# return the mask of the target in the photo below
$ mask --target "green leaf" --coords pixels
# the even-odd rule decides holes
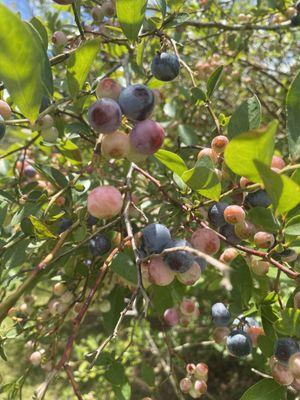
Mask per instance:
[[[236,110],[231,117],[230,121],[228,125],[228,134],[229,140],[235,136],[247,131],[251,130],[256,129],[260,126],[261,120],[261,105],[257,96],[254,96],[248,99],[241,104]]]
[[[300,337],[300,310],[293,308],[286,308],[282,313],[281,317],[282,317],[275,322],[275,328],[278,333],[282,335],[284,335]]]
[[[3,348],[1,344],[0,349],[0,356],[4,361],[8,361],[7,356],[6,356],[4,348]]]
[[[150,386],[155,386],[155,372],[153,371],[153,367],[149,365],[146,363],[142,363],[140,367],[141,369],[141,376],[144,381]]]
[[[131,398],[131,387],[129,382],[125,382],[122,386],[117,385],[113,385],[113,390],[118,400],[130,400]]]
[[[31,122],[35,121],[38,115],[43,96],[51,97],[53,89],[52,75],[49,61],[43,44],[40,36],[34,28],[22,22],[20,18],[3,5],[0,5],[0,48],[2,49],[0,60],[0,80],[3,81],[15,104],[20,110]]]
[[[137,284],[137,272],[135,264],[132,259],[131,255],[124,252],[122,252],[117,255],[113,260],[110,268],[116,273],[129,282],[135,284]]]
[[[2,227],[4,223],[8,208],[8,203],[6,202],[2,202],[0,205],[0,227]]]
[[[292,209],[297,206],[300,202],[300,186],[291,179],[283,174],[279,174],[273,171],[268,167],[262,163],[258,161],[254,161],[255,165],[256,165],[267,192],[271,199],[275,209],[281,214],[286,212]]]
[[[181,157],[176,154],[166,150],[161,149],[156,152],[154,156],[163,164],[170,170],[175,173],[179,176],[181,177],[184,172],[187,171],[187,167],[184,161]]]
[[[103,324],[106,333],[112,333],[113,329],[114,329],[116,324],[120,317],[120,312],[125,308],[126,304],[124,300],[127,295],[128,297],[128,290],[121,286],[116,286],[110,293],[107,298],[111,305],[111,311],[102,314]]]
[[[178,135],[181,140],[185,145],[189,146],[193,145],[197,145],[199,142],[199,138],[195,130],[192,126],[184,124],[180,124],[179,126],[178,124]]]
[[[100,49],[100,39],[94,39],[85,42],[71,55],[68,61],[67,74],[67,78],[68,86],[71,96],[75,97],[82,88],[86,81],[87,77],[92,65],[95,58]]]
[[[266,357],[270,357],[273,355],[274,351],[274,342],[269,336],[265,335],[262,335],[258,337],[258,346],[264,355]]]
[[[232,290],[232,295],[234,299],[234,306],[239,307],[241,310],[247,307],[252,294],[252,288],[253,286],[251,274],[247,263],[242,256],[238,256],[231,264],[232,270],[230,276],[231,281],[233,289]]]
[[[219,199],[221,192],[221,185],[219,179],[216,174],[213,166],[212,162],[209,157],[205,157],[198,160],[195,167],[183,173],[182,178],[183,180],[189,187],[205,197],[216,201]]]
[[[117,16],[122,29],[124,34],[129,40],[134,42],[137,37],[144,20],[146,10],[147,0],[116,0],[116,6]]]
[[[207,97],[205,93],[201,88],[197,87],[193,87],[191,90],[192,97],[196,100],[200,100],[205,102],[207,99]]]
[[[71,164],[79,164],[83,161],[82,160],[81,152],[77,145],[70,140],[68,140],[65,142],[57,146],[63,155],[67,158],[73,163]]]
[[[30,24],[33,25],[33,26],[39,34],[41,38],[43,44],[46,50],[47,50],[48,46],[48,36],[47,31],[45,27],[39,18],[35,17],[34,17],[30,20]]]
[[[255,207],[251,209],[250,209],[247,215],[247,219],[256,225],[268,232],[272,233],[276,233],[280,227],[280,225],[278,221],[274,216],[271,210],[261,207]]]
[[[300,215],[298,215],[288,220],[288,221],[285,226],[284,231],[285,234],[293,236],[300,236]]]
[[[166,1],[164,0],[154,0],[154,5],[156,5],[161,12],[163,17],[165,17],[166,13],[167,5],[166,6]]]
[[[270,165],[274,151],[274,138],[278,125],[277,121],[273,121],[266,127],[246,132],[233,137],[226,147],[224,155],[226,164],[232,171],[238,175],[247,177],[250,181],[257,182],[261,182],[261,177],[253,160],[257,160],[266,165]]]
[[[239,400],[280,400],[284,399],[284,395],[286,391],[284,387],[280,385],[272,379],[262,379],[257,383],[250,387],[242,396]]]
[[[40,238],[42,239],[47,238],[56,238],[56,236],[48,229],[46,225],[37,218],[34,216],[30,216],[29,219],[30,221],[34,227],[35,234]]]
[[[286,99],[287,117],[287,128],[289,143],[289,147],[290,153],[294,159],[300,157],[300,104],[300,70],[291,85],[288,91]]]
[[[215,90],[217,89],[220,84],[223,71],[223,66],[221,65],[213,71],[213,72],[210,76],[207,83],[207,97],[210,98]]]

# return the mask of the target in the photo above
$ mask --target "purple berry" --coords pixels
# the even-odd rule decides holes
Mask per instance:
[[[121,110],[118,104],[115,100],[108,98],[103,98],[98,100],[89,108],[88,113],[88,118],[91,125],[97,132],[104,133],[111,133],[115,131],[119,128],[122,119]]]
[[[136,152],[147,155],[150,155],[156,152],[162,146],[164,138],[164,130],[157,122],[150,120],[146,120],[137,123],[132,130],[130,134],[130,141],[131,145]]]
[[[136,84],[129,86],[122,91],[119,98],[119,103],[123,113],[125,114],[127,118],[138,121],[146,120],[151,115],[154,105],[154,96],[153,92],[144,85],[140,84]]]

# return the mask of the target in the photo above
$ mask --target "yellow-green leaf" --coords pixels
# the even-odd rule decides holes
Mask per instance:
[[[37,119],[43,95],[47,97],[52,96],[53,85],[50,64],[43,44],[37,31],[27,24],[23,23],[19,17],[3,5],[0,5],[0,47],[1,51],[0,62],[0,77],[8,91],[14,103],[20,110],[23,114],[33,122]]]
[[[267,192],[271,199],[274,206],[278,213],[282,214],[287,212],[297,206],[300,202],[300,186],[294,181],[285,175],[276,173],[272,169],[258,161],[254,161],[263,183]]]
[[[39,220],[34,216],[29,216],[29,218],[34,228],[34,230],[37,236],[41,238],[56,238],[56,236],[48,229],[46,225]]]
[[[253,160],[257,160],[266,165],[270,165],[274,151],[274,137],[277,129],[278,123],[277,121],[273,121],[266,127],[248,131],[233,137],[227,146],[224,155],[226,164],[232,171],[238,175],[247,177],[250,181],[257,182],[261,182],[261,177]]]
[[[191,169],[184,172],[181,177],[182,179],[189,187],[205,197],[216,201],[219,199],[221,192],[221,185],[219,179],[214,171],[212,163],[209,157],[204,157],[197,162],[194,168]]]
[[[147,4],[147,0],[116,0],[116,6],[117,16],[122,29],[126,37],[131,41],[135,41],[137,37],[144,20],[146,9]]]
[[[181,157],[176,154],[166,150],[160,149],[155,154],[155,158],[156,158],[169,169],[175,173],[179,176],[181,176],[187,169],[186,165],[184,161]]]
[[[87,41],[80,46],[71,56],[68,61],[67,76],[68,87],[71,95],[75,97],[82,88],[86,80],[94,60],[99,50],[100,43],[99,39],[96,39]]]
[[[291,154],[295,159],[300,157],[300,111],[299,113],[300,107],[300,70],[299,72],[289,88],[286,99],[287,115],[287,127],[289,143],[289,149]]]

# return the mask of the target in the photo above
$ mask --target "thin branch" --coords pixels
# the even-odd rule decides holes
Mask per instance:
[[[208,29],[215,28],[220,29],[226,31],[256,31],[260,30],[267,31],[277,31],[293,29],[292,25],[289,21],[281,24],[271,25],[248,24],[238,24],[228,25],[223,23],[217,22],[207,22],[193,21],[189,20],[181,25],[188,26],[192,26],[198,28]]]
[[[130,300],[124,309],[121,311],[120,316],[117,322],[113,331],[102,343],[97,349],[95,352],[88,354],[91,355],[95,354],[94,357],[89,366],[89,370],[93,368],[97,360],[107,345],[114,339],[118,336],[118,334],[120,326],[131,307],[135,300],[137,296],[138,292],[136,291],[135,291],[132,296]]]
[[[131,163],[129,170],[127,174],[125,183],[126,187],[125,206],[123,213],[124,220],[127,232],[127,234],[131,241],[131,245],[134,253],[136,266],[137,268],[138,288],[145,300],[145,314],[147,311],[150,300],[143,286],[142,278],[141,265],[141,260],[139,256],[139,252],[135,240],[131,223],[129,215],[129,212],[131,204],[131,184],[132,174],[134,170],[134,165],[135,164]]]
[[[80,15],[78,13],[76,6],[76,4],[72,2],[72,8],[76,24],[80,33],[82,40],[85,40],[85,36],[83,28],[80,21]]]
[[[77,383],[75,380],[72,369],[71,369],[70,365],[66,364],[65,363],[64,368],[66,371],[68,377],[72,386],[74,393],[78,400],[83,400],[83,396],[82,396]]]
[[[72,321],[72,325],[71,332],[69,336],[63,353],[60,359],[55,367],[52,372],[50,376],[47,377],[46,381],[41,384],[35,393],[37,400],[42,400],[44,397],[49,386],[51,382],[57,374],[64,366],[69,360],[73,349],[73,345],[79,331],[80,326],[93,299],[96,293],[99,286],[103,280],[110,265],[112,261],[124,245],[129,239],[127,236],[119,246],[113,249],[103,264],[100,268],[96,277],[94,284],[89,293],[87,297],[75,318]]]
[[[25,150],[29,148],[40,136],[40,133],[39,133],[23,146],[22,146],[10,151],[7,153],[1,156],[0,155],[0,160],[5,158],[15,153],[17,153],[23,150]]]

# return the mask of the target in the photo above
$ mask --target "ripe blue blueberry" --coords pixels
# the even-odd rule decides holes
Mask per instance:
[[[217,327],[222,326],[227,326],[229,323],[231,318],[231,314],[227,308],[224,304],[219,302],[214,304],[211,309],[211,313],[213,322]]]
[[[166,254],[164,260],[169,266],[171,270],[181,273],[183,273],[189,270],[195,261],[195,257],[190,253],[186,251],[176,251]],[[165,248],[182,247],[182,246],[189,247],[193,248],[190,243],[183,239],[177,239],[175,240],[171,240]]]
[[[208,219],[210,223],[216,227],[220,227],[225,226],[226,222],[224,218],[224,211],[229,206],[225,203],[220,202],[216,202],[209,208],[208,213]]]
[[[248,334],[242,330],[241,330],[235,329],[237,330],[233,330],[227,338],[227,343],[226,341],[228,351],[234,356],[239,357],[244,357],[250,354],[252,350],[252,343],[250,338]]]
[[[90,227],[91,227],[97,224],[98,220],[99,222],[98,218],[95,217],[91,215],[88,215],[87,221],[87,225]]]
[[[29,165],[25,166],[24,170],[24,174],[29,177],[33,177],[35,176],[37,172],[33,166]]]
[[[159,80],[164,81],[170,81],[174,79],[178,76],[180,68],[180,64],[177,55],[164,52],[162,53],[157,53],[154,57],[151,66],[151,71],[154,77]]]
[[[292,338],[288,337],[285,338],[281,338],[276,341],[274,349],[274,354],[278,361],[282,363],[287,364],[289,359],[294,353],[299,352],[299,343]]]
[[[0,139],[2,139],[5,134],[6,130],[6,126],[4,122],[4,120],[2,116],[0,116]]]
[[[151,223],[142,230],[142,250],[147,256],[154,253],[158,254],[162,252],[167,244],[171,241],[171,235],[169,229],[165,226],[161,224],[155,223]]]
[[[70,228],[73,223],[72,220],[70,220],[66,218],[61,218],[60,220],[59,227],[58,231],[59,233],[60,234],[67,230],[69,228]]]
[[[245,204],[252,207],[262,207],[266,208],[271,205],[271,201],[265,190],[261,189],[257,190],[258,191],[248,193],[248,194],[245,198]]]
[[[284,249],[283,252],[279,253],[280,257],[281,260],[287,262],[291,262],[295,261],[298,257],[298,255],[296,251],[292,249],[286,248],[288,249]]]
[[[141,121],[147,119],[151,115],[154,105],[154,96],[153,92],[144,85],[140,84],[136,84],[129,86],[122,91],[119,98],[119,103],[123,113],[130,119],[137,121]]]
[[[111,241],[105,236],[101,234],[99,234],[90,239],[89,244],[89,248],[91,252],[94,256],[100,256],[106,253],[110,250],[111,246]]]
[[[204,273],[204,269],[205,270],[207,265],[207,261],[204,258],[200,257],[195,257],[195,262],[197,262],[200,267],[202,273],[203,271]]]
[[[221,227],[219,231],[221,235],[225,236],[225,237],[229,242],[233,244],[237,244],[241,242],[241,240],[235,233],[234,225],[228,224],[226,223],[225,225]]]

